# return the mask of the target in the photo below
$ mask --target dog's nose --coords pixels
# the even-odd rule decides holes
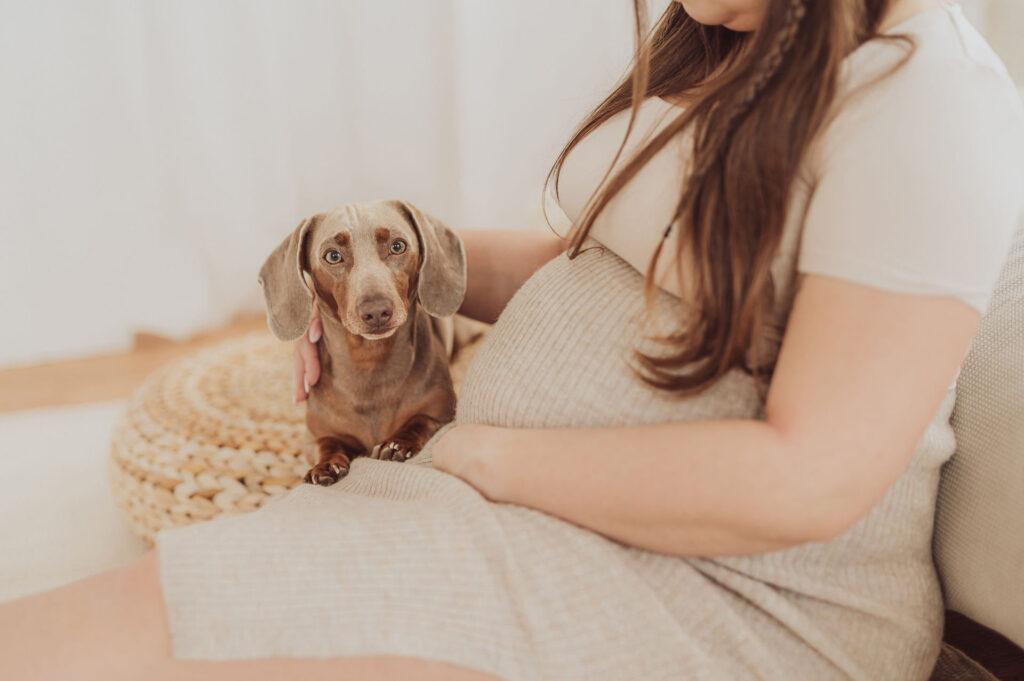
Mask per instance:
[[[357,310],[361,320],[373,326],[382,326],[390,321],[393,311],[393,304],[390,298],[384,297],[375,297],[360,302]]]

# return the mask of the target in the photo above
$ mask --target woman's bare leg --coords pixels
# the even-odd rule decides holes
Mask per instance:
[[[230,681],[251,679],[293,681],[298,677],[306,681],[359,679],[363,681],[409,679],[428,681],[494,681],[497,677],[451,665],[412,658],[378,657],[319,659],[275,659],[216,662],[191,662],[171,659],[169,634],[158,576],[158,564],[155,550],[131,566],[87,578],[47,592],[0,605],[0,678],[39,681],[160,681],[178,679]]]

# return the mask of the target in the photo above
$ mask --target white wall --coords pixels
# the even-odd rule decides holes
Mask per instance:
[[[631,14],[627,0],[518,0],[512,3],[471,0],[175,0],[0,0],[0,270],[0,366],[123,349],[138,328],[180,337],[219,324],[240,309],[262,309],[255,273],[267,253],[307,214],[354,200],[406,197],[458,227],[526,227],[534,218],[543,176],[572,126],[620,73],[631,52]]]
[[[1004,61],[1020,88],[1024,88],[1024,0],[986,0],[983,4],[983,29],[989,41]]]

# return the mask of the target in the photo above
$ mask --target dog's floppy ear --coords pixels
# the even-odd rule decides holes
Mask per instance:
[[[307,268],[305,252],[307,237],[320,215],[306,219],[278,246],[270,254],[259,271],[258,282],[262,288],[267,312],[268,325],[278,340],[291,341],[300,337],[308,328],[312,314],[312,294],[304,280],[304,272]]]
[[[463,301],[466,288],[466,259],[463,243],[456,233],[441,221],[424,213],[406,201],[394,200],[387,202],[404,215],[414,227],[420,243],[421,262],[417,287],[418,297],[425,311],[435,317],[446,317],[456,313]]]

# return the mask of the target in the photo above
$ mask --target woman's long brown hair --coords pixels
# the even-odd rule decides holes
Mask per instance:
[[[619,112],[630,109],[627,132],[607,172],[577,220],[570,237],[569,258],[576,258],[598,215],[639,169],[673,138],[685,132],[693,134],[692,156],[673,218],[665,230],[679,229],[676,258],[679,280],[688,269],[695,299],[684,301],[693,311],[683,328],[652,339],[669,348],[667,354],[647,355],[634,348],[635,370],[648,384],[684,396],[700,392],[737,366],[753,377],[763,396],[775,365],[762,345],[779,332],[769,328],[775,293],[770,267],[781,240],[791,191],[802,157],[826,121],[836,94],[842,60],[860,44],[875,37],[913,42],[906,36],[879,36],[876,30],[891,0],[770,0],[761,27],[753,33],[740,33],[718,26],[704,26],[688,16],[681,4],[672,1],[648,36],[646,32],[646,0],[634,0],[636,49],[631,70],[612,92],[587,116],[557,158],[548,175],[546,187],[554,177],[554,196],[565,157],[588,133]],[[684,95],[692,102],[613,176],[609,177],[624,149],[643,99],[655,96],[674,98]],[[654,311],[654,272],[665,238],[654,252],[643,282],[647,311]]]

